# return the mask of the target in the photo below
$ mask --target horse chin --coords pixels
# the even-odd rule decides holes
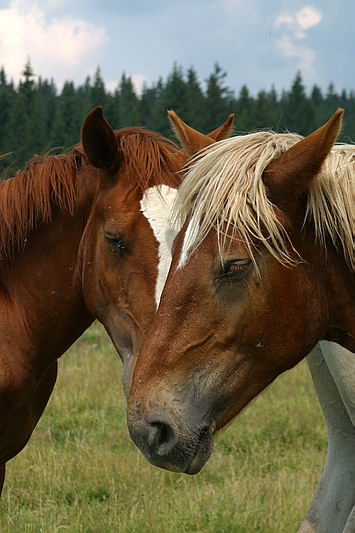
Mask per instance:
[[[166,458],[153,457],[148,453],[143,453],[148,461],[155,466],[172,472],[183,473],[190,475],[194,475],[200,472],[208,460],[211,455],[213,447],[213,442],[212,437],[200,443],[200,445],[191,456],[188,456],[184,462],[179,464],[175,462],[173,456],[167,460]],[[183,452],[179,454],[181,459]]]
[[[205,426],[204,430],[200,434],[198,446],[196,447],[195,451],[190,460],[184,472],[189,475],[194,475],[200,472],[203,467],[206,463],[211,455],[213,450],[213,437],[215,430],[215,421],[208,426]]]
[[[212,453],[213,447],[213,439],[209,437],[208,441],[202,443],[195,453],[192,457],[187,467],[183,473],[190,475],[194,475],[200,472],[208,460]]]

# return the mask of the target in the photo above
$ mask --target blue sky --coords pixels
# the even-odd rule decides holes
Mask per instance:
[[[149,84],[170,72],[174,61],[186,68],[194,66],[200,78],[205,79],[212,71],[216,60],[228,74],[227,84],[237,91],[244,83],[254,92],[274,84],[277,90],[288,88],[297,70],[301,70],[307,87],[316,83],[325,89],[332,80],[337,88],[355,89],[355,28],[355,0],[316,0],[311,2],[296,0],[95,0],[0,0],[0,64],[4,65],[6,72],[17,81],[28,55],[36,72],[46,78],[53,77],[60,88],[66,78],[81,83],[100,66],[108,88],[114,88],[123,71],[132,76],[138,89],[145,82]]]

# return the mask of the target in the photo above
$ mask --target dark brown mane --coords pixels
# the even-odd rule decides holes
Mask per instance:
[[[123,151],[125,169],[135,178],[132,181],[132,186],[134,190],[144,191],[149,187],[165,183],[172,186],[178,186],[180,181],[177,172],[180,170],[185,159],[178,147],[171,141],[156,133],[139,128],[126,128],[115,132],[120,149]]]
[[[40,223],[47,222],[51,219],[53,203],[58,205],[60,209],[73,213],[77,197],[75,174],[81,163],[83,157],[75,147],[69,154],[49,155],[42,157],[36,156],[29,161],[24,168],[16,173],[14,177],[0,182],[0,259],[5,259],[19,248],[23,247],[30,232]]]

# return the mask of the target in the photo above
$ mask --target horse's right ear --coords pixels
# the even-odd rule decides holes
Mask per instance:
[[[114,132],[110,125],[103,116],[103,107],[99,106],[93,109],[86,117],[81,130],[81,141],[85,154],[90,162],[94,167],[107,170],[111,169],[118,158],[119,151]]]
[[[272,201],[282,208],[294,203],[309,190],[313,181],[320,171],[323,164],[338,136],[342,123],[343,109],[338,109],[324,125],[295,144],[270,163],[264,171],[263,180],[269,191]]]
[[[234,125],[234,114],[229,114],[227,118],[223,124],[214,130],[207,134],[208,136],[216,141],[218,141],[226,139],[230,137],[233,131]]]
[[[168,111],[168,116],[170,120],[176,136],[180,142],[183,149],[188,156],[192,156],[204,148],[214,143],[215,141],[214,139],[197,131],[189,126],[179,118],[177,114],[173,111]]]

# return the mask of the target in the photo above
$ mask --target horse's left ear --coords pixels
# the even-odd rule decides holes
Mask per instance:
[[[263,180],[269,191],[272,201],[281,206],[293,202],[304,193],[308,190],[313,180],[320,171],[323,163],[333,146],[341,129],[343,109],[338,109],[328,121],[321,127],[297,143],[268,165],[264,172]]]
[[[84,151],[89,161],[94,167],[107,170],[111,169],[118,158],[119,151],[116,139],[113,130],[104,117],[102,106],[97,106],[87,116],[83,124],[81,131],[81,140]]]
[[[173,111],[168,111],[168,116],[170,120],[176,136],[180,142],[184,151],[185,151],[188,156],[192,156],[204,148],[210,145],[215,143],[215,140],[209,136],[203,134],[192,128],[179,118],[177,114]]]

